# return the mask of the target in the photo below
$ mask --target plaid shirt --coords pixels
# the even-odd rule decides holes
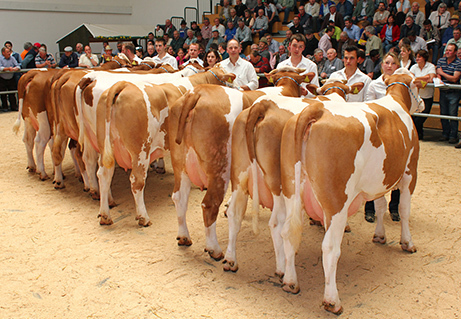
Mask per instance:
[[[47,52],[46,57],[44,60],[40,55],[40,53],[38,53],[35,58],[35,63],[36,65],[45,63],[46,61],[50,61],[51,65],[55,64],[56,63],[54,58],[52,54],[48,53]]]

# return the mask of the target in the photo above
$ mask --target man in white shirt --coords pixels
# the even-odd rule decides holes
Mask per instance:
[[[212,27],[212,31],[214,30],[218,30],[219,34],[220,37],[224,37],[225,33],[225,28],[220,22],[219,18],[215,18],[214,21],[215,24]]]
[[[357,94],[348,94],[346,98],[347,102],[363,102],[365,97],[365,92],[366,92],[371,81],[370,77],[365,74],[359,70],[357,66],[358,64],[357,58],[358,48],[354,46],[345,48],[343,63],[344,61],[345,68],[341,70],[335,72],[331,74],[330,78],[347,80],[347,85],[351,86],[351,85],[356,83],[363,82],[364,86],[362,90]]]
[[[427,52],[427,44],[425,40],[422,37],[416,36],[415,32],[412,30],[410,30],[407,35],[407,36],[410,41],[410,45],[412,50],[415,54],[420,50],[426,50]]]
[[[304,75],[310,72],[314,72],[315,76],[311,82],[313,84],[319,86],[318,74],[317,65],[313,62],[302,55],[303,50],[304,51],[306,43],[306,38],[301,34],[295,34],[290,38],[290,43],[288,49],[291,53],[291,57],[281,62],[277,66],[277,70],[285,66],[291,66],[297,68],[305,69],[305,72],[301,74]],[[302,95],[307,95],[307,91],[305,88],[308,83],[302,83]]]
[[[236,75],[236,79],[234,80],[234,84],[238,85],[244,90],[253,90],[257,89],[259,85],[257,75],[253,65],[249,62],[243,59],[239,56],[241,51],[241,47],[239,42],[235,39],[231,39],[227,44],[227,52],[230,57],[224,60],[219,64],[228,72]]]
[[[125,54],[130,61],[131,62],[137,62],[138,64],[143,61],[142,60],[142,59],[138,57],[135,53],[135,48],[133,43],[131,42],[124,42],[122,46],[122,53]]]
[[[158,38],[155,42],[155,47],[158,54],[158,55],[153,58],[153,61],[157,63],[165,63],[170,64],[173,68],[177,70],[178,68],[176,59],[165,51],[165,40],[162,38]]]
[[[81,54],[79,58],[79,67],[83,67],[90,68],[98,66],[99,62],[97,55],[92,53],[91,47],[88,44],[84,49],[84,54]]]
[[[189,47],[188,53],[187,55],[189,60],[182,65],[184,66],[188,65],[191,60],[194,59],[203,67],[203,61],[198,57],[199,53],[199,44],[195,43],[191,43]]]

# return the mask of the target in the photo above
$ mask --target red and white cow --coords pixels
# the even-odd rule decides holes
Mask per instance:
[[[235,78],[235,74],[229,74],[220,68],[213,68],[212,70],[179,79],[172,83],[157,85],[141,82],[134,83],[121,81],[113,86],[101,96],[97,108],[96,136],[98,149],[101,150],[98,173],[100,192],[100,224],[113,224],[109,210],[109,192],[116,161],[124,170],[131,169],[130,179],[132,192],[136,203],[137,218],[139,225],[147,226],[151,224],[144,202],[144,190],[149,164],[159,157],[163,157],[163,151],[168,148],[168,108],[188,90],[201,83],[231,83]]]
[[[315,99],[303,99],[272,95],[266,95],[257,99],[251,107],[240,113],[234,124],[232,132],[232,149],[231,172],[232,195],[227,212],[229,224],[229,241],[224,262],[224,270],[238,271],[238,266],[236,256],[236,248],[237,236],[240,229],[247,205],[248,193],[253,198],[253,227],[256,234],[257,230],[258,218],[258,209],[260,204],[272,210],[272,214],[269,223],[273,235],[277,266],[276,274],[283,274],[285,266],[285,256],[283,252],[283,243],[280,235],[285,217],[285,204],[281,193],[280,150],[280,143],[284,126],[288,119],[302,111],[306,105],[319,101]],[[330,80],[321,89],[310,83],[308,89],[315,94],[327,93],[328,97],[319,96],[319,99],[345,102],[346,94],[353,93],[357,94],[363,87],[363,83],[357,83],[350,87],[344,84],[342,80]]]
[[[186,216],[188,200],[192,183],[207,191],[202,203],[203,214],[206,233],[206,245],[205,249],[213,259],[218,260],[223,259],[223,254],[218,242],[216,232],[216,218],[230,179],[231,149],[231,134],[234,121],[239,113],[250,106],[260,96],[271,93],[292,96],[300,96],[300,90],[299,85],[304,81],[309,82],[316,74],[300,75],[304,70],[290,68],[275,70],[271,73],[266,75],[277,86],[254,91],[248,91],[244,92],[229,88],[210,85],[202,85],[195,88],[186,94],[171,107],[169,116],[170,146],[171,157],[175,178],[175,183],[172,198],[175,204],[178,218],[178,245],[192,245],[186,221]]]
[[[326,231],[322,246],[325,281],[324,306],[326,310],[339,314],[342,310],[336,285],[336,270],[342,238],[348,215],[355,213],[363,201],[376,199],[377,219],[374,241],[384,243],[385,239],[383,220],[386,204],[383,195],[397,187],[401,193],[399,210],[401,217],[401,246],[404,251],[416,252],[409,229],[410,204],[411,196],[415,188],[419,147],[418,138],[410,114],[424,107],[420,99],[411,74],[406,70],[398,69],[393,76],[385,77],[385,82],[388,86],[386,97],[365,103],[342,103],[325,101],[307,105],[301,113],[292,117],[284,127],[282,138],[281,159],[282,163],[282,188],[287,214],[282,232],[286,262],[283,284],[283,289],[296,294],[299,290],[295,267],[295,254],[301,241],[303,208],[312,219],[323,220]]]

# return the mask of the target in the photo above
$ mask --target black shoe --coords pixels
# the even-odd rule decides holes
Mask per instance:
[[[460,149],[461,147],[461,142],[456,145],[455,144],[455,148]]]
[[[365,220],[370,223],[374,223],[375,219],[375,212],[373,211],[366,211],[365,214]]]
[[[450,143],[448,144],[457,144],[459,140],[460,139],[454,138],[450,138],[448,142]]]
[[[447,141],[450,139],[447,137],[443,136],[439,138],[439,141]]]
[[[392,220],[397,222],[401,220],[400,219],[399,212],[397,210],[393,210],[391,211],[390,212],[391,218]]]

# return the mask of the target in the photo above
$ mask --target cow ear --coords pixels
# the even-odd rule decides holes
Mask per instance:
[[[317,90],[319,87],[315,85],[310,83],[311,84],[307,84],[306,88],[310,93],[314,95],[318,95],[319,93],[318,94]]]
[[[179,65],[178,68],[180,70],[182,70],[186,67],[183,65]]]
[[[315,75],[315,73],[314,72],[310,72],[306,74],[304,79],[303,82],[309,83],[314,79]]]
[[[222,81],[225,82],[231,83],[235,80],[236,76],[235,74],[231,73],[226,73],[221,76]]]
[[[269,83],[275,84],[274,83],[274,74],[266,73],[264,71],[265,76]]]
[[[422,89],[420,88],[425,88],[427,84],[427,81],[423,78],[417,78],[415,79],[414,79],[413,83],[415,84],[417,88]]]
[[[359,82],[354,84],[349,87],[350,88],[350,92],[348,93],[357,94],[363,89],[364,85],[364,83],[363,82]]]

